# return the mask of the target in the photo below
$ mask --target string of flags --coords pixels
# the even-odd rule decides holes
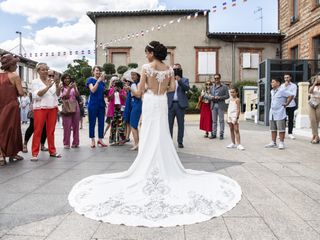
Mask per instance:
[[[146,29],[141,30],[134,33],[129,33],[125,35],[106,42],[101,42],[95,46],[97,48],[101,48],[104,50],[106,50],[108,46],[121,42],[142,37],[156,30],[158,31],[172,24],[187,20],[188,21],[192,19],[196,19],[200,13],[207,17],[208,12],[211,10],[213,14],[220,10],[226,10],[230,4],[233,7],[237,6],[237,3],[241,2],[245,3],[248,0],[229,0],[229,5],[227,1],[223,1],[221,5],[215,5],[209,10],[199,11],[189,15],[177,18],[165,23],[152,26]],[[77,50],[75,51],[71,50],[68,51],[52,52],[26,53],[23,54],[24,57],[36,58],[41,57],[47,57],[64,56],[64,57],[73,55],[76,56],[83,55],[81,56],[88,55],[95,55],[97,50]]]

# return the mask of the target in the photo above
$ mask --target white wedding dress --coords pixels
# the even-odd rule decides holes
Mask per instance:
[[[214,217],[219,216],[233,208],[241,200],[241,189],[237,182],[222,175],[208,172],[185,169],[181,163],[169,132],[167,98],[166,94],[160,95],[154,94],[151,90],[147,90],[143,97],[142,118],[142,124],[140,134],[139,150],[136,159],[128,170],[123,172],[90,176],[77,183],[73,188],[68,197],[70,205],[79,213],[91,219],[114,224],[123,224],[129,226],[164,227],[191,224],[208,220]],[[165,71],[156,71],[147,64],[142,67],[148,77],[154,77],[159,83],[159,88],[164,79],[170,77],[173,73],[172,69]]]

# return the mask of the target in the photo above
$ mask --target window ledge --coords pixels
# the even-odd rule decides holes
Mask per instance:
[[[320,4],[316,4],[312,6],[314,7],[311,9],[311,13],[312,12],[319,8],[320,6]]]
[[[299,18],[297,18],[293,21],[290,21],[290,26],[292,26],[296,24],[298,21],[299,23]]]

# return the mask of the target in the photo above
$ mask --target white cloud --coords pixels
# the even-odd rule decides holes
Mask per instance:
[[[120,10],[122,11],[127,10],[150,9],[163,9],[166,7],[162,4],[160,4],[158,0],[120,0],[95,0],[87,1],[71,0],[67,1],[63,0],[55,0],[54,2],[47,0],[29,0],[25,1],[17,0],[5,0],[0,3],[0,9],[4,11],[9,13],[22,15],[27,17],[29,23],[35,23],[41,19],[47,18],[51,18],[55,19],[60,23],[73,20],[76,20],[82,16],[88,11],[101,11]]]
[[[158,0],[94,0],[90,1],[68,0],[57,0],[53,1],[45,0],[30,0],[26,1],[16,0],[5,0],[0,3],[0,10],[10,13],[26,16],[29,23],[35,23],[40,20],[46,18],[51,18],[56,19],[58,23],[63,23],[63,26],[48,26],[35,32],[31,32],[29,38],[23,38],[23,45],[29,57],[29,53],[33,53],[32,59],[36,61],[47,62],[49,66],[57,70],[61,71],[65,70],[67,66],[74,58],[82,58],[83,55],[76,56],[67,54],[66,56],[56,56],[57,52],[63,52],[87,50],[94,51],[95,26],[86,14],[87,11],[114,11],[119,10],[123,11],[127,10],[152,9],[165,9],[164,5],[160,4]],[[20,44],[18,38],[0,43],[0,47],[9,50]],[[94,55],[86,55],[89,59],[90,64],[94,65]],[[40,52],[44,53],[48,52],[50,57],[39,57]],[[30,30],[33,27],[28,24],[23,27]],[[18,48],[15,48],[13,52],[18,54]],[[51,57],[51,52],[55,52],[55,56]],[[34,58],[34,53],[38,53],[38,57]]]
[[[24,25],[26,26],[22,26],[22,28],[29,30],[32,30],[32,26],[30,25]]]

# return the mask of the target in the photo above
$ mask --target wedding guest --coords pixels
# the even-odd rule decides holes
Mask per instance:
[[[131,127],[130,124],[130,117],[132,109],[132,99],[131,92],[129,88],[133,82],[131,78],[131,76],[126,76],[123,80],[124,84],[124,88],[126,91],[126,99],[124,112],[123,116],[123,120],[125,125],[125,130],[126,142],[129,142],[130,140]]]
[[[227,146],[227,148],[236,148],[239,150],[245,150],[244,146],[242,144],[241,146],[240,137],[239,123],[240,111],[240,100],[238,97],[238,89],[235,87],[231,87],[230,92],[230,99],[227,112],[227,122],[229,126],[230,130],[231,139],[232,143]]]
[[[280,88],[281,82],[281,78],[273,78],[271,82],[272,89],[271,92],[271,101],[269,115],[270,126],[271,136],[272,141],[269,144],[265,145],[265,148],[274,148],[279,147],[277,148],[281,150],[285,149],[284,138],[285,138],[286,118],[286,114],[285,107],[289,105],[290,102],[293,98],[293,93],[289,91],[284,88]],[[279,132],[280,141],[278,147],[276,143],[277,132]]]
[[[61,78],[62,83],[61,92],[60,96],[63,101],[68,101],[75,106],[75,112],[73,113],[62,113],[63,128],[64,132],[63,138],[64,148],[66,149],[70,149],[70,143],[71,129],[73,133],[73,141],[71,147],[74,148],[78,148],[79,146],[79,132],[80,114],[80,110],[79,105],[77,99],[78,96],[79,98],[79,92],[76,83],[72,80],[70,75],[68,74],[63,74]]]
[[[320,142],[320,140],[318,130],[320,119],[320,71],[314,78],[314,80],[309,90],[310,95],[309,106],[309,115],[310,123],[312,131],[312,138],[311,142],[312,144],[316,144]]]
[[[39,78],[33,80],[32,83],[33,105],[34,121],[34,134],[32,144],[32,154],[31,161],[38,161],[38,156],[40,145],[42,132],[44,124],[46,123],[46,130],[48,145],[49,153],[51,157],[61,158],[61,155],[56,151],[54,133],[57,119],[58,103],[58,97],[60,93],[59,83],[60,81],[58,74],[51,70],[50,71],[46,63],[37,63],[36,69],[39,75]]]
[[[19,156],[18,152],[22,150],[21,118],[20,117],[19,105],[17,100],[18,96],[22,96],[24,94],[20,78],[15,72],[17,68],[17,63],[20,59],[10,54],[4,54],[0,59],[1,64],[0,79],[0,166],[4,166],[6,163],[6,157],[9,157],[11,161],[18,160],[23,160],[23,157]]]
[[[21,120],[22,124],[27,124],[28,122],[28,115],[30,104],[30,98],[28,97],[26,92],[25,91],[23,95],[20,99],[20,106]]]
[[[204,137],[208,138],[209,132],[211,133],[212,131],[212,116],[210,106],[210,101],[211,97],[210,94],[210,90],[212,85],[210,81],[205,82],[205,86],[204,90],[201,91],[201,94],[199,98],[199,102],[200,106],[199,105],[200,111],[200,130],[206,131]]]
[[[79,95],[77,99],[79,105],[80,111],[80,129],[83,129],[83,119],[85,116],[84,104],[83,97]]]
[[[105,106],[104,96],[105,86],[105,76],[102,72],[102,67],[97,65],[93,67],[93,76],[87,79],[86,85],[90,91],[90,95],[88,104],[89,124],[89,136],[91,139],[91,148],[95,148],[96,144],[95,139],[95,126],[98,118],[98,138],[97,145],[103,147],[108,147],[103,141],[104,128]]]
[[[117,78],[119,77],[113,76],[110,80],[108,92],[107,90],[104,94],[104,98],[106,106],[105,108],[106,112],[106,119],[105,121],[107,125],[104,132],[104,136],[106,135],[111,126],[112,122],[114,115],[113,117],[114,111],[113,106],[111,106],[109,107],[110,102],[109,95],[110,91],[114,91],[115,84],[115,80],[119,79]],[[110,134],[109,135],[110,137]]]

